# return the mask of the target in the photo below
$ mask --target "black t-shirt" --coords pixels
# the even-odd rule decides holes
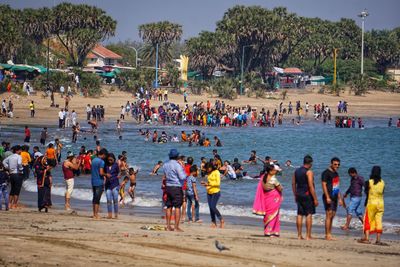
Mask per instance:
[[[249,161],[255,161],[256,160],[256,156],[252,155],[251,157],[250,155]]]
[[[235,162],[232,164],[232,168],[233,167],[235,171],[240,170],[241,166],[241,164],[237,162]]]
[[[322,174],[321,176],[321,180],[322,182],[326,182],[328,192],[331,198],[335,198],[338,196],[339,192],[340,179],[338,173],[336,172],[331,171],[330,169],[326,169]]]

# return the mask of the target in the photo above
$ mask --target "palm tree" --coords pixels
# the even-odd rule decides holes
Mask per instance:
[[[78,5],[74,5],[69,3],[63,3],[56,6],[53,11],[55,20],[54,25],[54,32],[58,39],[68,52],[73,65],[81,67],[87,55],[98,42],[102,41],[115,34],[116,22],[101,9],[96,7],[82,4]]]
[[[143,58],[145,62],[149,63],[151,58],[154,58],[157,44],[160,49],[159,52],[160,58],[162,62],[167,63],[172,59],[170,48],[173,43],[179,41],[182,35],[182,26],[178,24],[172,23],[168,21],[162,21],[153,23],[143,24],[139,26],[139,35],[148,46],[143,47]]]
[[[19,19],[20,15],[20,11],[11,9],[9,5],[0,5],[0,60],[4,61],[12,59],[15,54],[17,49],[21,46],[22,38],[20,28],[21,24]]]

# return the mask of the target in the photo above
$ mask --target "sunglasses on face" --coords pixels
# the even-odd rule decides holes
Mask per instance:
[[[341,163],[334,163],[333,166],[338,166],[339,168],[340,164]]]

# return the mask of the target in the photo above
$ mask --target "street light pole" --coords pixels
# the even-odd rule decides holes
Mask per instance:
[[[155,87],[157,90],[158,86],[158,55],[159,45],[157,42],[156,47],[156,58],[155,73]]]
[[[365,18],[370,15],[369,14],[367,10],[365,9],[357,16],[361,17],[362,21],[362,37],[361,54],[361,75],[365,74],[364,73],[363,59],[364,57],[364,28]]]
[[[240,95],[243,95],[243,82],[244,66],[244,60],[245,54],[244,56],[245,49],[246,47],[250,47],[253,45],[246,45],[242,47],[242,55],[241,66],[241,70],[240,87]]]
[[[132,46],[128,46],[131,48],[135,51],[135,67],[137,70],[138,64],[138,52],[136,48]]]

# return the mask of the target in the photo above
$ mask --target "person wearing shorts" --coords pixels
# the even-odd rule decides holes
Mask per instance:
[[[314,177],[313,173],[311,169],[313,162],[312,156],[306,155],[303,160],[303,166],[295,170],[295,172],[292,178],[292,188],[296,204],[297,202],[297,216],[296,223],[298,234],[298,239],[303,239],[302,233],[302,229],[303,217],[306,216],[306,239],[308,240],[312,239],[311,235],[312,225],[312,215],[315,214],[315,209],[318,205],[318,201],[316,196],[314,182]]]
[[[21,152],[22,151],[21,146],[17,145],[10,150],[14,153],[3,160],[3,165],[10,175],[10,180],[11,188],[9,196],[9,203],[10,209],[17,208],[20,192],[22,187],[23,179],[22,173],[23,171]]]
[[[180,220],[181,214],[181,207],[183,203],[183,191],[182,186],[187,177],[185,173],[183,165],[178,162],[179,152],[175,149],[171,149],[169,153],[169,159],[163,166],[164,175],[166,180],[166,185],[165,189],[166,195],[166,199],[165,204],[167,208],[166,215],[166,220],[167,230],[172,231],[183,231],[179,227]],[[172,210],[175,207],[175,227],[172,229],[171,224]]]
[[[363,219],[362,217],[363,213],[361,209],[362,191],[364,184],[364,178],[358,175],[356,168],[349,168],[348,173],[351,178],[350,185],[348,189],[343,196],[344,199],[350,194],[350,202],[347,208],[347,212],[346,221],[345,225],[341,226],[341,230],[349,230],[350,224],[352,217],[357,217],[363,224]]]
[[[71,210],[70,199],[71,198],[74,186],[74,171],[78,170],[80,165],[80,161],[77,161],[76,157],[75,156],[72,152],[68,152],[67,157],[67,159],[63,162],[62,167],[66,188],[65,195],[65,210]]]
[[[105,176],[105,164],[104,160],[107,156],[108,154],[107,150],[103,148],[98,153],[97,157],[92,160],[91,179],[92,188],[93,192],[93,197],[92,201],[93,207],[93,217],[94,219],[98,219],[101,217],[98,215],[100,206],[100,201],[102,194],[104,190]]]
[[[340,184],[340,180],[339,176],[337,172],[340,166],[340,159],[336,157],[331,159],[331,163],[330,167],[323,172],[321,176],[322,185],[323,193],[323,199],[324,207],[326,212],[325,227],[325,236],[326,240],[334,240],[334,239],[331,233],[333,220],[336,214],[338,204],[343,205],[343,204],[339,188]]]

